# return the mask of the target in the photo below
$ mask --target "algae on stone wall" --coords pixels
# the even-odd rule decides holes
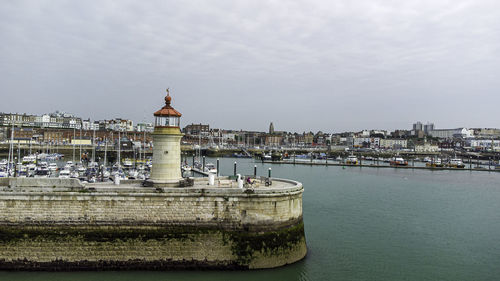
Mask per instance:
[[[215,228],[191,227],[127,226],[0,226],[0,269],[39,269],[43,268],[76,269],[122,269],[128,262],[129,268],[158,269],[181,268],[251,268],[251,264],[257,263],[262,268],[285,264],[303,257],[305,253],[304,225],[301,221],[295,225],[274,231],[264,232],[236,231],[226,231]],[[287,258],[292,255],[294,259]]]

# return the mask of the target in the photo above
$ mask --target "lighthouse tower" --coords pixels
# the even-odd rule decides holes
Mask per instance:
[[[180,141],[183,135],[180,130],[180,118],[182,114],[175,110],[171,105],[172,98],[170,96],[168,88],[167,90],[167,95],[165,98],[165,105],[159,110],[154,113],[155,119],[155,123],[154,132],[152,133],[154,146],[153,151],[152,169],[150,178],[146,184],[150,186],[178,186],[179,182],[182,178],[180,165],[181,163],[181,156]]]

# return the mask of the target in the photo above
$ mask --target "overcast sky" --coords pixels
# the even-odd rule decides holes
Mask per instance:
[[[39,114],[60,110],[96,120],[120,117],[140,121],[152,121],[152,113],[162,106],[166,88],[170,86],[174,107],[183,113],[182,125],[194,122],[208,123],[212,127],[266,131],[272,120],[276,130],[337,132],[349,130],[410,128],[414,121],[433,121],[437,128],[460,127],[500,127],[500,1],[471,0],[429,1],[337,1],[333,0],[273,1],[37,1],[3,0],[0,9],[0,111]]]

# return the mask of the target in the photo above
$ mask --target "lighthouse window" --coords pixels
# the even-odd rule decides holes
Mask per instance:
[[[174,117],[170,116],[171,117],[156,117],[155,120],[155,126],[170,127],[178,127],[180,124],[180,120],[178,117]]]

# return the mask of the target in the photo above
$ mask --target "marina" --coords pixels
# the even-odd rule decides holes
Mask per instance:
[[[303,187],[301,183],[290,179],[271,178],[270,170],[267,177],[247,176],[235,173],[232,177],[219,175],[219,159],[216,166],[199,155],[198,163],[193,156],[193,166],[182,165],[180,119],[182,114],[172,107],[172,98],[168,88],[164,106],[154,113],[155,123],[153,135],[154,145],[152,159],[121,159],[121,138],[118,138],[118,155],[116,163],[108,170],[106,161],[101,164],[85,153],[79,162],[67,161],[60,172],[56,161],[63,159],[63,154],[36,154],[23,157],[23,162],[14,162],[12,146],[4,168],[7,176],[0,179],[0,270],[44,270],[48,271],[109,270],[143,270],[208,269],[243,270],[277,268],[302,260],[308,254],[304,229],[302,203]],[[184,176],[184,172],[200,174],[204,177]],[[28,173],[27,165],[33,165],[34,173]]]
[[[252,159],[230,158],[220,158],[220,174],[232,175],[235,161],[239,174],[252,175],[256,165],[258,176],[265,176],[270,167],[275,177],[286,178],[294,177],[304,183],[304,222],[309,251],[306,260],[278,269],[248,272],[230,271],[195,271],[153,272],[149,271],[52,273],[48,272],[2,272],[3,277],[15,281],[21,281],[37,279],[66,280],[176,280],[275,280],[441,280],[449,281],[484,280],[495,280],[500,273],[498,266],[500,259],[499,237],[500,227],[496,212],[500,206],[499,174],[486,172],[459,172],[448,170],[402,169],[368,169],[350,168],[344,169],[340,166],[308,165],[289,165],[266,163]],[[206,161],[216,163],[217,159],[207,157]]]
[[[357,158],[351,157],[344,160],[335,159],[325,160],[319,160],[287,159],[279,161],[268,161],[264,160],[263,163],[302,165],[331,166],[351,167],[382,168],[409,169],[438,170],[463,171],[465,170],[470,171],[495,172],[500,172],[499,166],[497,163],[471,162],[464,164],[460,161],[456,160],[447,164],[441,164],[441,161],[434,163],[417,162],[413,161],[411,164],[401,165],[395,165],[390,163],[390,161],[383,161],[371,160],[359,161]]]

